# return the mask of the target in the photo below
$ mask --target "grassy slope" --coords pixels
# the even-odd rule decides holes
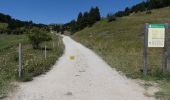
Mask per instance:
[[[24,44],[23,46],[23,50],[24,56],[23,54],[24,64],[24,71],[23,78],[20,80],[24,81],[28,81],[31,80],[33,76],[36,76],[44,73],[50,69],[51,67],[62,54],[63,52],[64,47],[61,41],[61,38],[57,37],[58,36],[53,36],[53,40],[48,42],[46,42],[47,48],[47,59],[44,58],[44,49],[40,50],[33,50],[31,45],[28,42],[28,40],[26,36],[24,35],[0,35],[1,36],[0,39],[0,98],[1,100],[1,95],[4,96],[12,85],[10,85],[11,82],[16,80],[17,79],[17,75],[18,57],[17,47],[16,45],[20,42]],[[43,48],[45,44],[44,42],[41,46]],[[53,46],[53,42],[54,44],[54,49]]]
[[[141,70],[143,67],[143,46],[144,24],[147,23],[169,23],[170,25],[170,7],[166,7],[168,8],[157,9],[152,11],[152,14],[147,15],[144,13],[140,13],[125,17],[119,18],[115,21],[110,23],[108,23],[106,19],[104,19],[94,25],[93,27],[89,28],[85,28],[85,29],[77,33],[72,37],[76,40],[82,43],[88,47],[92,49],[101,56],[102,56],[104,60],[114,68],[124,73],[129,77],[134,78],[142,78],[140,79],[159,81],[160,84],[162,88],[162,90],[156,94],[157,97],[169,100],[170,98],[170,86],[169,82],[170,78],[170,74],[165,75],[161,75],[162,57],[162,49],[158,48],[150,48],[149,51],[149,75],[146,77],[143,76]],[[162,86],[163,82],[166,82],[166,84]],[[170,37],[170,32],[168,33],[169,37]],[[168,69],[169,71],[170,73],[170,69]],[[170,63],[167,64],[170,65]]]

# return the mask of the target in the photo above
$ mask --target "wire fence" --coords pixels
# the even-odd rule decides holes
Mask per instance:
[[[50,66],[55,63],[56,59],[62,54],[64,46],[63,46],[62,42],[61,37],[55,36],[55,38],[51,41],[42,43],[39,49],[33,49],[31,44],[25,44],[25,42],[22,46],[22,50],[20,50],[19,49],[19,45],[10,46],[10,47],[2,49],[0,49],[0,79],[6,79],[6,77],[13,78],[18,77],[18,74],[20,78],[23,73],[20,71],[22,71],[27,74],[31,72],[31,76],[36,76],[41,74],[45,72],[49,69],[50,69]],[[20,72],[20,76],[19,74],[18,72]],[[21,52],[22,51],[22,54]],[[38,70],[40,71],[37,71]]]

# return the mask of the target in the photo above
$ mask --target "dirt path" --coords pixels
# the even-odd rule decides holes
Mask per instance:
[[[54,66],[52,70],[45,75],[36,78],[32,81],[27,83],[20,83],[18,90],[13,95],[12,94],[8,100],[154,100],[154,98],[148,97],[144,95],[145,89],[133,81],[121,75],[113,69],[108,66],[103,60],[94,53],[80,44],[74,41],[70,38],[66,36],[64,36],[63,40],[66,47],[65,52],[65,54],[60,58],[58,63]]]

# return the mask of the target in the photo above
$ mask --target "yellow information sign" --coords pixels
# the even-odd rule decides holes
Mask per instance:
[[[148,30],[148,47],[164,47],[165,39],[165,25],[163,24],[150,24]]]

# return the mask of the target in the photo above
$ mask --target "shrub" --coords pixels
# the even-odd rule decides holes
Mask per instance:
[[[39,48],[39,44],[45,41],[49,41],[52,40],[51,35],[47,33],[47,32],[35,27],[32,29],[31,30],[28,36],[30,41],[31,41],[33,48],[34,49],[38,49]]]

